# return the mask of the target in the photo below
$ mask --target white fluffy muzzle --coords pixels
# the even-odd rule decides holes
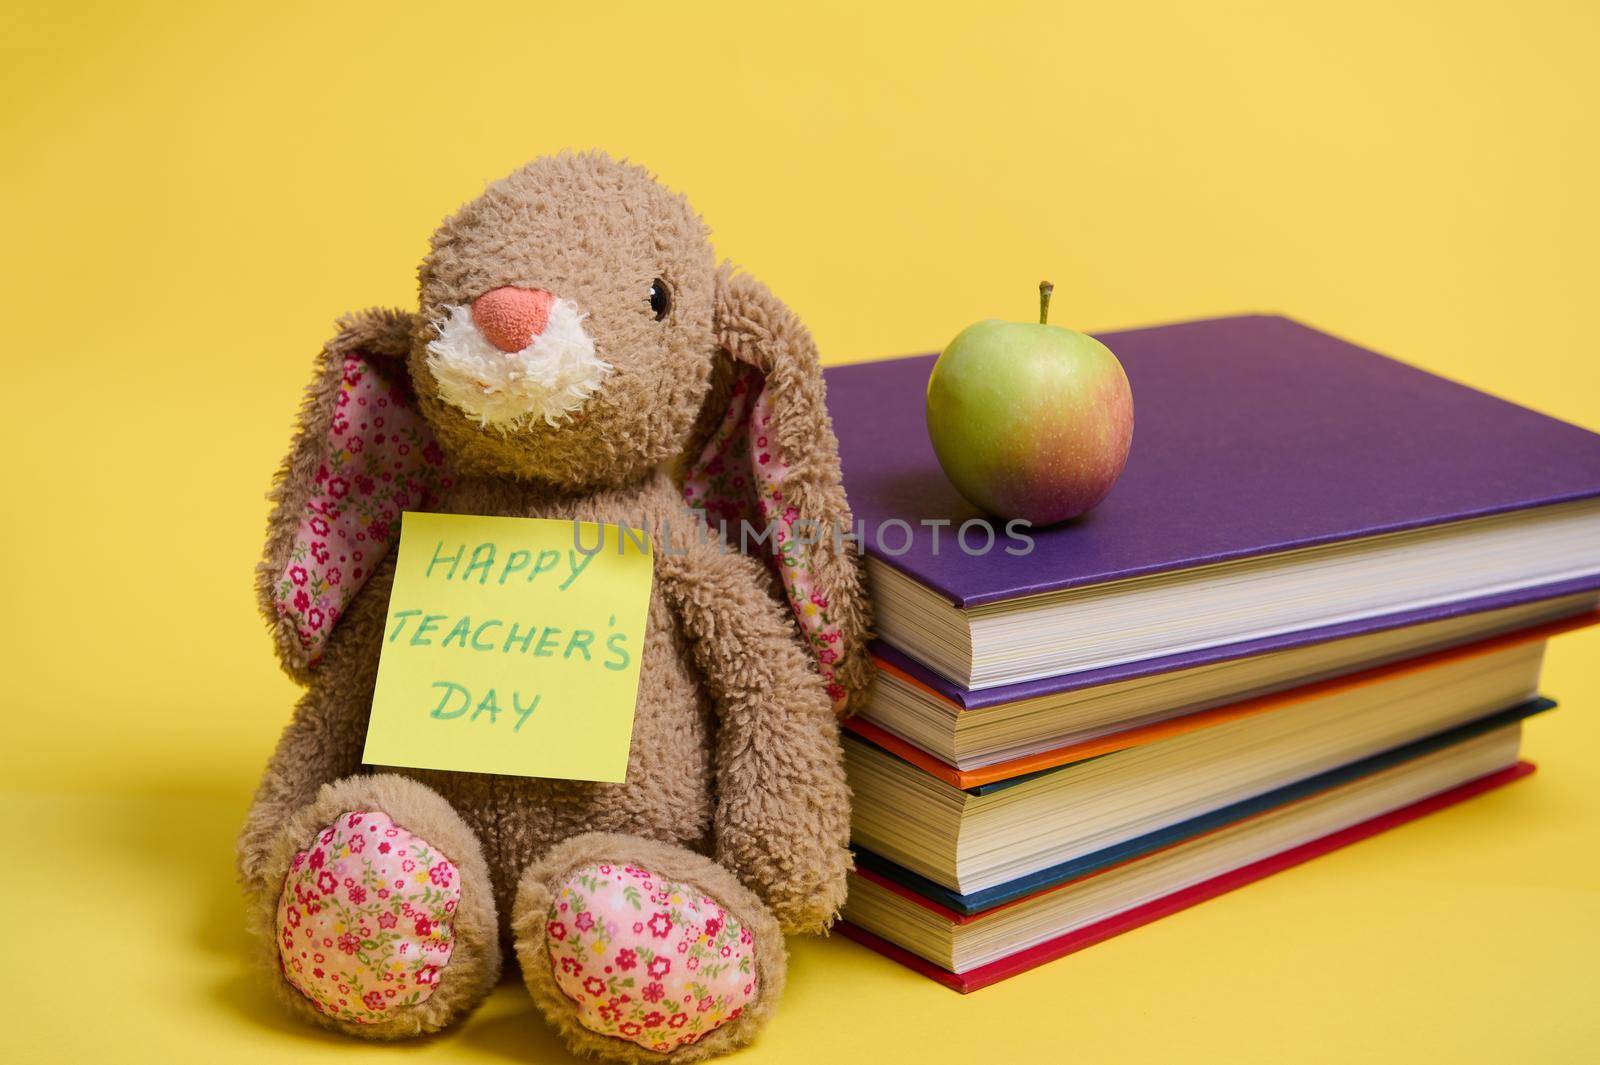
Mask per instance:
[[[539,419],[555,427],[580,408],[612,372],[612,367],[596,355],[594,341],[583,328],[583,316],[571,300],[555,299],[545,327],[527,347],[513,354],[502,351],[489,342],[475,326],[469,305],[448,305],[446,319],[437,325],[437,337],[427,345],[427,363],[446,401],[476,418],[483,425],[508,430],[526,426]]]

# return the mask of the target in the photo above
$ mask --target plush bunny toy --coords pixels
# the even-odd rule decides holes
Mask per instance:
[[[499,979],[503,946],[513,948],[529,992],[575,1051],[620,1061],[691,1061],[748,1043],[772,1013],[785,979],[784,933],[825,929],[843,899],[849,812],[835,715],[867,681],[866,610],[816,352],[802,324],[758,282],[717,265],[700,217],[643,170],[594,153],[541,158],[491,186],[437,230],[421,268],[419,312],[372,310],[348,317],[320,355],[276,489],[258,588],[284,668],[307,688],[268,766],[239,841],[239,865],[271,978],[292,1010],[350,1035],[389,1039],[439,1030],[467,1014]],[[361,755],[386,619],[400,513],[406,509],[644,524],[654,538],[654,572],[626,782],[613,784],[362,766]],[[727,547],[703,522],[772,531],[760,560]]]

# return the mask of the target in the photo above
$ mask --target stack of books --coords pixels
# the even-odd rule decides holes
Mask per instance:
[[[1104,335],[1129,374],[1137,413],[1133,447],[1124,476],[1101,506],[1074,523],[1027,531],[984,519],[947,484],[927,438],[922,404],[933,355],[829,369],[829,400],[877,614],[879,674],[863,708],[845,726],[856,858],[843,933],[958,990],[971,991],[1334,849],[1520,778],[1534,768],[1518,757],[1523,720],[1555,705],[1538,691],[1542,652],[1551,635],[1596,622],[1600,591],[1600,437],[1278,317],[1252,315]]]

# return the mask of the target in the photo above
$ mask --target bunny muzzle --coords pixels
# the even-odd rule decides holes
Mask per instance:
[[[437,380],[441,397],[485,426],[510,431],[541,421],[558,427],[585,404],[614,369],[597,355],[594,341],[584,327],[585,316],[574,302],[541,290],[504,286],[484,293],[468,304],[446,305],[441,319],[434,321],[435,338],[427,344],[427,366]]]

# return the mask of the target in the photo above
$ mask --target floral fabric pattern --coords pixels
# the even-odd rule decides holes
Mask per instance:
[[[728,409],[694,465],[685,475],[683,494],[690,507],[704,511],[708,524],[731,543],[740,544],[741,522],[750,522],[754,533],[770,527],[773,535],[765,543],[765,561],[777,572],[801,630],[808,643],[836,709],[842,708],[849,692],[836,680],[833,666],[839,660],[841,631],[829,615],[830,591],[817,582],[811,547],[821,537],[834,535],[834,529],[811,528],[796,506],[784,499],[784,482],[790,467],[770,430],[771,412],[763,374],[747,365],[734,384]]]
[[[552,969],[560,990],[577,1005],[578,1019],[589,1029],[664,1053],[697,1040],[738,1017],[758,993],[752,933],[713,899],[689,885],[667,879],[628,864],[601,864],[576,872],[559,890],[548,913],[546,929]]]
[[[346,356],[323,461],[318,467],[284,571],[275,579],[274,596],[279,617],[291,620],[312,664],[318,660],[329,635],[346,605],[358,592],[398,536],[402,510],[423,509],[450,483],[444,472],[444,455],[403,381],[387,379],[360,356]]]
[[[378,811],[346,813],[294,858],[279,903],[276,922],[284,977],[320,1011],[345,1022],[371,1023],[383,1020],[388,1011],[422,1002],[433,993],[453,950],[454,915],[462,893],[457,867],[425,842]]]

